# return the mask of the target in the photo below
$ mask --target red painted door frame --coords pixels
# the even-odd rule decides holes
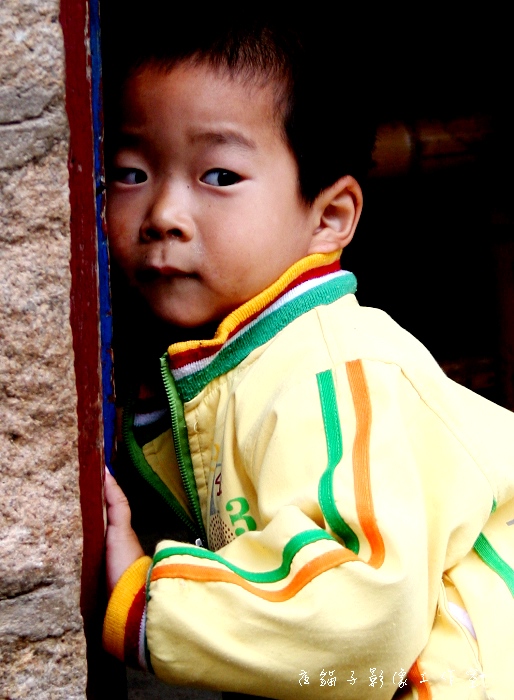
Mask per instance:
[[[101,628],[106,601],[103,555],[104,551],[103,471],[105,462],[102,402],[102,382],[97,223],[92,105],[90,33],[89,25],[90,9],[88,0],[61,0],[60,19],[63,31],[66,65],[66,105],[70,129],[69,178],[71,213],[71,321],[75,359],[77,395],[79,475],[83,524],[83,554],[81,604],[87,647],[88,669],[87,700],[127,698],[124,668],[102,651],[101,644]]]

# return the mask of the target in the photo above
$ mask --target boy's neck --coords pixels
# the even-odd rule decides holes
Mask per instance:
[[[169,337],[173,339],[168,344],[185,341],[209,339],[213,338],[220,322],[217,320],[197,327],[186,328],[175,326],[167,326],[169,333]]]

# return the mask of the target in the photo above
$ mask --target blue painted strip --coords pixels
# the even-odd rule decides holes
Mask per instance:
[[[101,64],[100,10],[98,0],[89,0],[90,24],[90,38],[92,89],[92,110],[95,174],[96,208],[98,271],[101,353],[102,383],[102,400],[104,435],[104,447],[106,466],[113,473],[112,460],[115,441],[115,422],[116,416],[114,398],[112,347],[112,314],[109,272],[109,257],[107,237],[105,231],[103,217],[105,198],[104,190],[103,143],[102,75]]]

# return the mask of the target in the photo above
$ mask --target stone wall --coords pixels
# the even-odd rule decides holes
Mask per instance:
[[[0,699],[72,699],[85,697],[85,649],[79,605],[82,534],[79,506],[75,383],[69,314],[70,271],[69,204],[67,160],[68,130],[64,103],[64,59],[58,0],[1,0],[0,7],[0,315],[1,340],[0,371],[2,393],[0,427]]]

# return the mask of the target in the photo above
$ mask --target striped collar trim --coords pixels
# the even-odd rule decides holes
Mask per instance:
[[[342,251],[331,254],[315,254],[302,259],[290,268],[273,284],[254,298],[244,304],[226,317],[221,323],[212,339],[188,341],[172,344],[168,349],[171,370],[175,368],[188,363],[194,358],[196,360],[218,351],[220,347],[226,343],[228,339],[248,324],[266,308],[272,304],[293,287],[310,278],[319,277],[340,269],[338,261]]]
[[[352,274],[341,270],[339,263],[340,251],[332,254],[315,254],[301,260],[293,266],[269,288],[230,314],[220,325],[214,337],[210,340],[185,342],[172,345],[168,350],[169,366],[181,398],[185,401],[189,400],[214,378],[230,370],[238,364],[254,349],[265,343],[295,318],[317,305],[330,303],[341,296],[356,291],[356,280]]]

